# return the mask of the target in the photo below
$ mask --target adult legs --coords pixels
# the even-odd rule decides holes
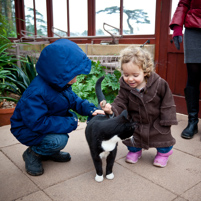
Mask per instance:
[[[188,77],[186,88],[184,89],[186,102],[187,106],[188,116],[188,124],[186,128],[183,131],[181,135],[181,137],[185,138],[186,139],[190,139],[198,132],[198,128],[197,126],[198,122],[199,102],[199,96],[200,92],[199,89],[201,78],[201,64],[197,63],[187,63],[187,67]]]

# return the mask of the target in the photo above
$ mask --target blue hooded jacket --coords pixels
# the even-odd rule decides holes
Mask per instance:
[[[29,146],[40,144],[41,140],[48,134],[66,134],[76,129],[77,127],[77,118],[75,113],[68,111],[71,109],[84,116],[92,116],[92,114],[96,109],[95,105],[85,100],[83,100],[73,92],[71,86],[66,84],[79,74],[89,74],[91,67],[91,62],[78,45],[71,41],[66,39],[60,39],[44,48],[36,65],[36,69],[38,74],[23,94],[17,105],[13,115],[11,118],[11,131],[16,138],[23,144]]]

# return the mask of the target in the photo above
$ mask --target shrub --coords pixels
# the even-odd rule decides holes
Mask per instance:
[[[79,75],[77,78],[77,82],[72,85],[73,90],[77,95],[83,99],[87,99],[88,101],[93,103],[97,106],[98,106],[98,102],[95,91],[95,86],[96,82],[101,76],[105,76],[105,78],[102,83],[101,87],[107,101],[107,102],[112,103],[115,97],[117,96],[119,88],[120,88],[119,79],[121,75],[121,71],[115,70],[113,74],[108,73],[107,75],[105,71],[106,67],[102,66],[101,65],[99,61],[97,62],[92,61],[92,63],[91,72],[87,75]],[[88,118],[87,117],[83,117],[78,114],[77,114],[80,121],[84,121]]]

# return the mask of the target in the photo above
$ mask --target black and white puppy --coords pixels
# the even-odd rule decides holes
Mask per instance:
[[[108,115],[98,115],[93,117],[87,124],[85,131],[86,139],[88,143],[91,155],[96,171],[95,181],[99,182],[103,181],[102,158],[105,157],[106,159],[106,179],[113,179],[114,177],[113,171],[112,171],[117,151],[118,141],[125,140],[133,135],[136,124],[132,122],[128,119],[128,114],[126,110],[125,110],[118,116],[110,119]],[[99,105],[102,100],[106,100],[104,96],[101,89],[101,83],[105,76],[99,78],[96,84],[96,94],[98,99]]]

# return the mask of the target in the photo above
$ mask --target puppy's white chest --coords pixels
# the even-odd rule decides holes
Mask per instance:
[[[105,152],[101,152],[99,155],[99,156],[101,159],[106,158],[108,157],[106,156],[108,156],[110,152],[108,151],[103,151]]]
[[[115,147],[117,142],[121,140],[118,136],[116,136],[112,137],[110,140],[104,141],[102,142],[101,147],[102,147],[104,151],[110,151],[114,150]]]
[[[115,136],[113,137],[109,140],[106,141],[102,141],[101,146],[102,147],[104,151],[99,154],[100,158],[105,158],[109,155],[110,151],[114,150],[115,146],[116,148],[116,143],[121,140],[118,136]]]

